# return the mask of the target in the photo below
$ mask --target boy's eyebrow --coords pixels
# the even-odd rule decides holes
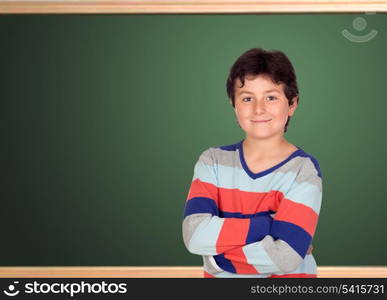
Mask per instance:
[[[264,93],[275,92],[279,92],[279,93],[281,92],[277,89],[271,89],[264,91]],[[247,91],[243,91],[243,90],[239,92],[238,95],[245,94],[243,93],[248,94],[254,94],[253,92]]]

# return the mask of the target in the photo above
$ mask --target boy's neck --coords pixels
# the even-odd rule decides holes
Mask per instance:
[[[244,154],[248,156],[253,160],[259,160],[268,158],[272,158],[277,155],[281,156],[286,150],[290,150],[296,147],[288,142],[284,137],[279,138],[266,140],[260,140],[247,137],[244,140],[242,145],[243,147]]]

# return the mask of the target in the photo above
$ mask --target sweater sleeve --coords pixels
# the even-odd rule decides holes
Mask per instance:
[[[269,233],[272,223],[272,218],[269,214],[257,216],[250,218],[222,218],[219,208],[219,198],[216,169],[210,148],[202,153],[198,161],[195,165],[193,178],[185,205],[184,212],[184,218],[182,226],[184,244],[190,253],[201,255],[216,255],[221,254],[228,250],[241,247],[247,244],[260,240]]]
[[[317,160],[306,159],[299,171],[289,190],[282,195],[279,206],[274,218],[269,234],[260,241],[256,242],[237,248],[230,249],[223,254],[214,256],[214,258],[219,267],[226,271],[234,273],[254,274],[259,273],[289,273],[294,271],[300,264],[303,260],[310,245],[316,229],[322,198],[322,181],[319,166]]]

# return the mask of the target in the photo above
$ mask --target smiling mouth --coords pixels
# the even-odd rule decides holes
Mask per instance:
[[[271,121],[271,119],[269,120],[250,120],[254,123],[265,123]]]

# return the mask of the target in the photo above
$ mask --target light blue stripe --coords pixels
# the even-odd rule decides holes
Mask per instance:
[[[317,274],[317,265],[314,258],[312,254],[308,255],[306,255],[302,263],[292,272],[286,273],[287,274]],[[281,275],[285,274],[283,273],[279,272],[281,273],[277,273],[274,275]]]
[[[247,259],[248,263],[254,266],[259,273],[269,273],[280,272],[280,270],[269,257],[266,251],[263,247],[262,242],[256,242],[251,244],[250,244],[243,247],[243,251]]]
[[[189,243],[189,249],[192,253],[196,253],[200,255],[217,255],[216,248],[216,243],[218,239],[220,232],[224,222],[224,219],[220,218],[216,216],[212,216],[205,219],[198,225]]]
[[[219,184],[218,186],[214,178],[208,170],[209,166],[204,164],[198,164],[195,168],[195,175],[194,179],[198,178],[202,181],[213,184],[219,188],[232,189],[237,189],[248,192],[269,192],[273,190],[282,192],[286,198],[309,207],[318,215],[320,211],[322,194],[318,187],[307,182],[297,183],[295,179],[297,175],[295,172],[274,172],[260,178],[254,179],[250,178],[246,172],[242,169],[218,165],[218,172],[222,175],[218,178]]]
[[[208,165],[201,162],[197,162],[194,168],[194,175],[192,181],[196,180],[194,179],[199,179],[200,181],[212,184],[216,186],[217,186],[217,181],[216,176],[213,170],[210,169],[214,167]]]
[[[218,173],[221,175],[219,179],[219,187],[223,188],[232,189],[237,188],[240,190],[248,192],[269,192],[272,190],[279,190],[282,192],[286,192],[290,187],[291,182],[295,180],[296,174],[293,172],[274,172],[267,175],[263,177],[255,179],[250,178],[246,172],[240,168],[234,168],[221,165],[218,165]]]
[[[295,181],[291,190],[285,195],[286,199],[302,204],[311,208],[318,216],[320,211],[322,198],[322,194],[318,187],[307,182],[303,182],[299,184]]]
[[[271,276],[273,274],[241,274],[233,273],[225,271],[214,274],[212,274],[207,271],[206,272],[212,275],[217,278],[266,278]]]
[[[306,255],[303,261],[299,266],[294,272],[294,274],[300,273],[311,274],[317,274],[317,265],[313,255],[309,254],[311,255]]]

